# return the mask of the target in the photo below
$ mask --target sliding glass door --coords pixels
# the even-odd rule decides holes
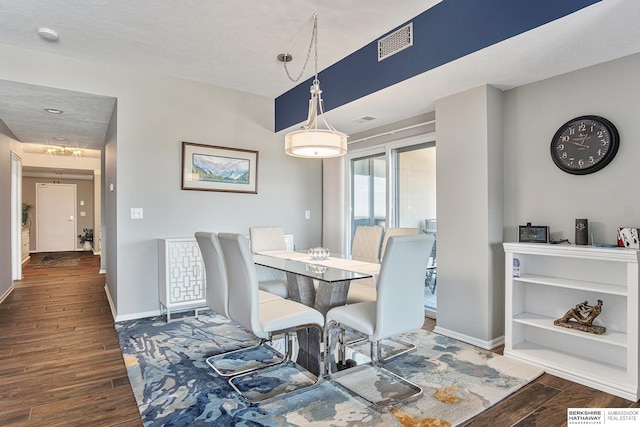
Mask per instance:
[[[354,152],[351,158],[351,240],[357,227],[363,225],[379,225],[385,228],[390,227],[416,228],[422,233],[436,234],[436,152],[435,141],[418,143],[397,143],[379,147],[376,151],[365,153],[361,156]],[[429,256],[429,268],[425,273],[425,308],[427,315],[434,316],[437,308],[436,265],[436,253],[435,248]]]

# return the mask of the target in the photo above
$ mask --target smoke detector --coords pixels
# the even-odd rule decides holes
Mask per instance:
[[[44,28],[39,28],[37,31],[41,38],[45,40],[53,42],[58,40],[59,36],[57,32],[51,29],[42,27]]]

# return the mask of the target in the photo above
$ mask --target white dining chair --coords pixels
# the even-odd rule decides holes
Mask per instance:
[[[358,226],[355,231],[354,237],[352,242],[351,257],[366,258],[372,260],[379,260],[380,249],[383,233],[383,228],[379,226]]]
[[[219,241],[216,233],[210,232],[196,232],[195,237],[201,252],[205,268],[206,292],[206,299],[208,308],[221,315],[230,318],[228,309],[229,293],[228,288],[227,273],[225,261]],[[235,363],[232,367],[228,364],[223,368],[215,362],[218,360],[222,360],[239,351],[245,351],[248,349],[258,347],[255,345],[236,350],[232,350],[217,354],[207,359],[207,364],[212,367],[217,374],[224,377],[236,375],[251,370],[256,365],[252,363],[244,366]],[[259,299],[260,303],[280,299],[282,298],[264,291],[259,291]],[[284,358],[278,358],[275,363],[279,363]]]
[[[380,258],[383,258],[389,238],[394,236],[411,235],[415,235],[420,234],[420,228],[400,227],[390,227],[385,230],[380,253]]]
[[[283,251],[287,249],[283,228],[279,226],[255,226],[249,228],[249,235],[252,254],[268,251]],[[269,277],[271,279],[259,280],[259,288],[264,291],[277,295],[283,298],[288,298],[289,294],[286,277],[284,273],[263,267],[258,267],[258,274]]]
[[[351,254],[354,259],[364,260],[371,262],[378,262],[381,243],[383,236],[383,228],[378,226],[359,226],[356,229],[353,241]],[[367,301],[374,301],[376,297],[375,281],[369,277],[369,279],[352,280],[347,296],[347,304],[350,304]]]
[[[325,334],[325,368],[332,379],[364,398],[379,406],[388,406],[421,394],[421,388],[380,367],[378,362],[386,362],[415,348],[413,347],[385,358],[382,357],[380,341],[417,329],[421,328],[424,322],[424,276],[434,239],[432,235],[421,234],[410,236],[395,236],[388,239],[387,250],[383,259],[377,286],[377,300],[336,307],[330,310],[326,315]],[[342,335],[345,327],[366,335],[370,343],[369,348],[371,363],[344,370],[335,376],[331,371],[331,359],[333,355],[331,338],[336,327]],[[350,381],[354,378],[364,378],[367,369],[375,369],[378,377],[392,379],[391,383],[398,384],[399,391],[397,395],[390,394],[383,398],[377,399],[371,397],[371,392],[380,385],[365,384],[365,389],[356,386],[363,381]],[[340,349],[339,353],[343,354],[344,350]]]
[[[226,272],[226,268],[217,236],[217,234],[212,232],[195,232],[195,238],[199,247],[205,268],[206,296],[207,306],[215,312],[228,318],[228,294]]]
[[[256,270],[248,244],[242,235],[230,233],[219,233],[218,238],[226,261],[229,295],[229,315],[231,319],[255,335],[263,345],[278,335],[285,335],[285,357],[283,362],[290,362],[292,353],[291,333],[301,329],[316,328],[319,332],[319,337],[323,337],[324,316],[317,310],[292,300],[280,298],[262,303],[259,300],[259,291]],[[303,391],[319,384],[323,375],[317,375],[314,382],[303,387],[290,390],[285,385],[279,389],[281,393],[264,397],[250,397],[237,385],[244,382],[252,385],[256,380],[251,378],[247,382],[244,377],[262,375],[279,366],[270,366],[260,368],[229,378],[228,382],[244,399],[252,403],[269,401],[284,393],[293,393]],[[320,366],[321,354],[318,352],[316,363]],[[314,376],[307,372],[305,378]]]

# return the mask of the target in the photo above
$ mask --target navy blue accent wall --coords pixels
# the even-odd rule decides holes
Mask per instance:
[[[380,62],[377,61],[377,39],[335,64],[320,72],[318,76],[323,93],[325,112],[467,55],[474,52],[572,13],[602,0],[443,0],[442,2],[412,19],[414,35],[413,46],[398,53]],[[312,78],[275,98],[275,132],[306,120]]]

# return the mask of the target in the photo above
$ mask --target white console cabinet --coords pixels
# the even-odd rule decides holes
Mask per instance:
[[[22,264],[25,264],[30,258],[30,229],[23,226],[21,236],[21,248]]]
[[[204,266],[198,245],[195,238],[170,238],[168,239],[159,239],[159,298],[161,309],[166,311],[167,322],[171,320],[171,312],[192,309],[200,309],[206,308],[206,291]]]
[[[195,237],[186,237],[182,238],[169,238],[159,239],[159,299],[161,312],[166,312],[167,321],[171,321],[171,311],[178,311],[195,310],[196,317],[200,309],[206,309],[206,282],[204,265],[198,244]],[[279,278],[278,271],[269,269],[258,269],[258,280],[272,280]],[[292,251],[294,248],[292,235],[285,235],[286,249]],[[249,237],[246,236],[248,242],[250,245]]]
[[[639,326],[638,305],[639,251],[620,248],[602,248],[587,246],[515,243],[504,243],[505,261],[506,307],[504,355],[541,365],[548,373],[634,401],[639,400],[639,368],[638,364]],[[606,327],[606,332],[601,335],[555,326],[553,322],[581,302],[588,301],[589,305],[595,305],[599,299],[603,301],[602,311],[592,324]],[[519,261],[519,271],[514,272],[514,259]]]

